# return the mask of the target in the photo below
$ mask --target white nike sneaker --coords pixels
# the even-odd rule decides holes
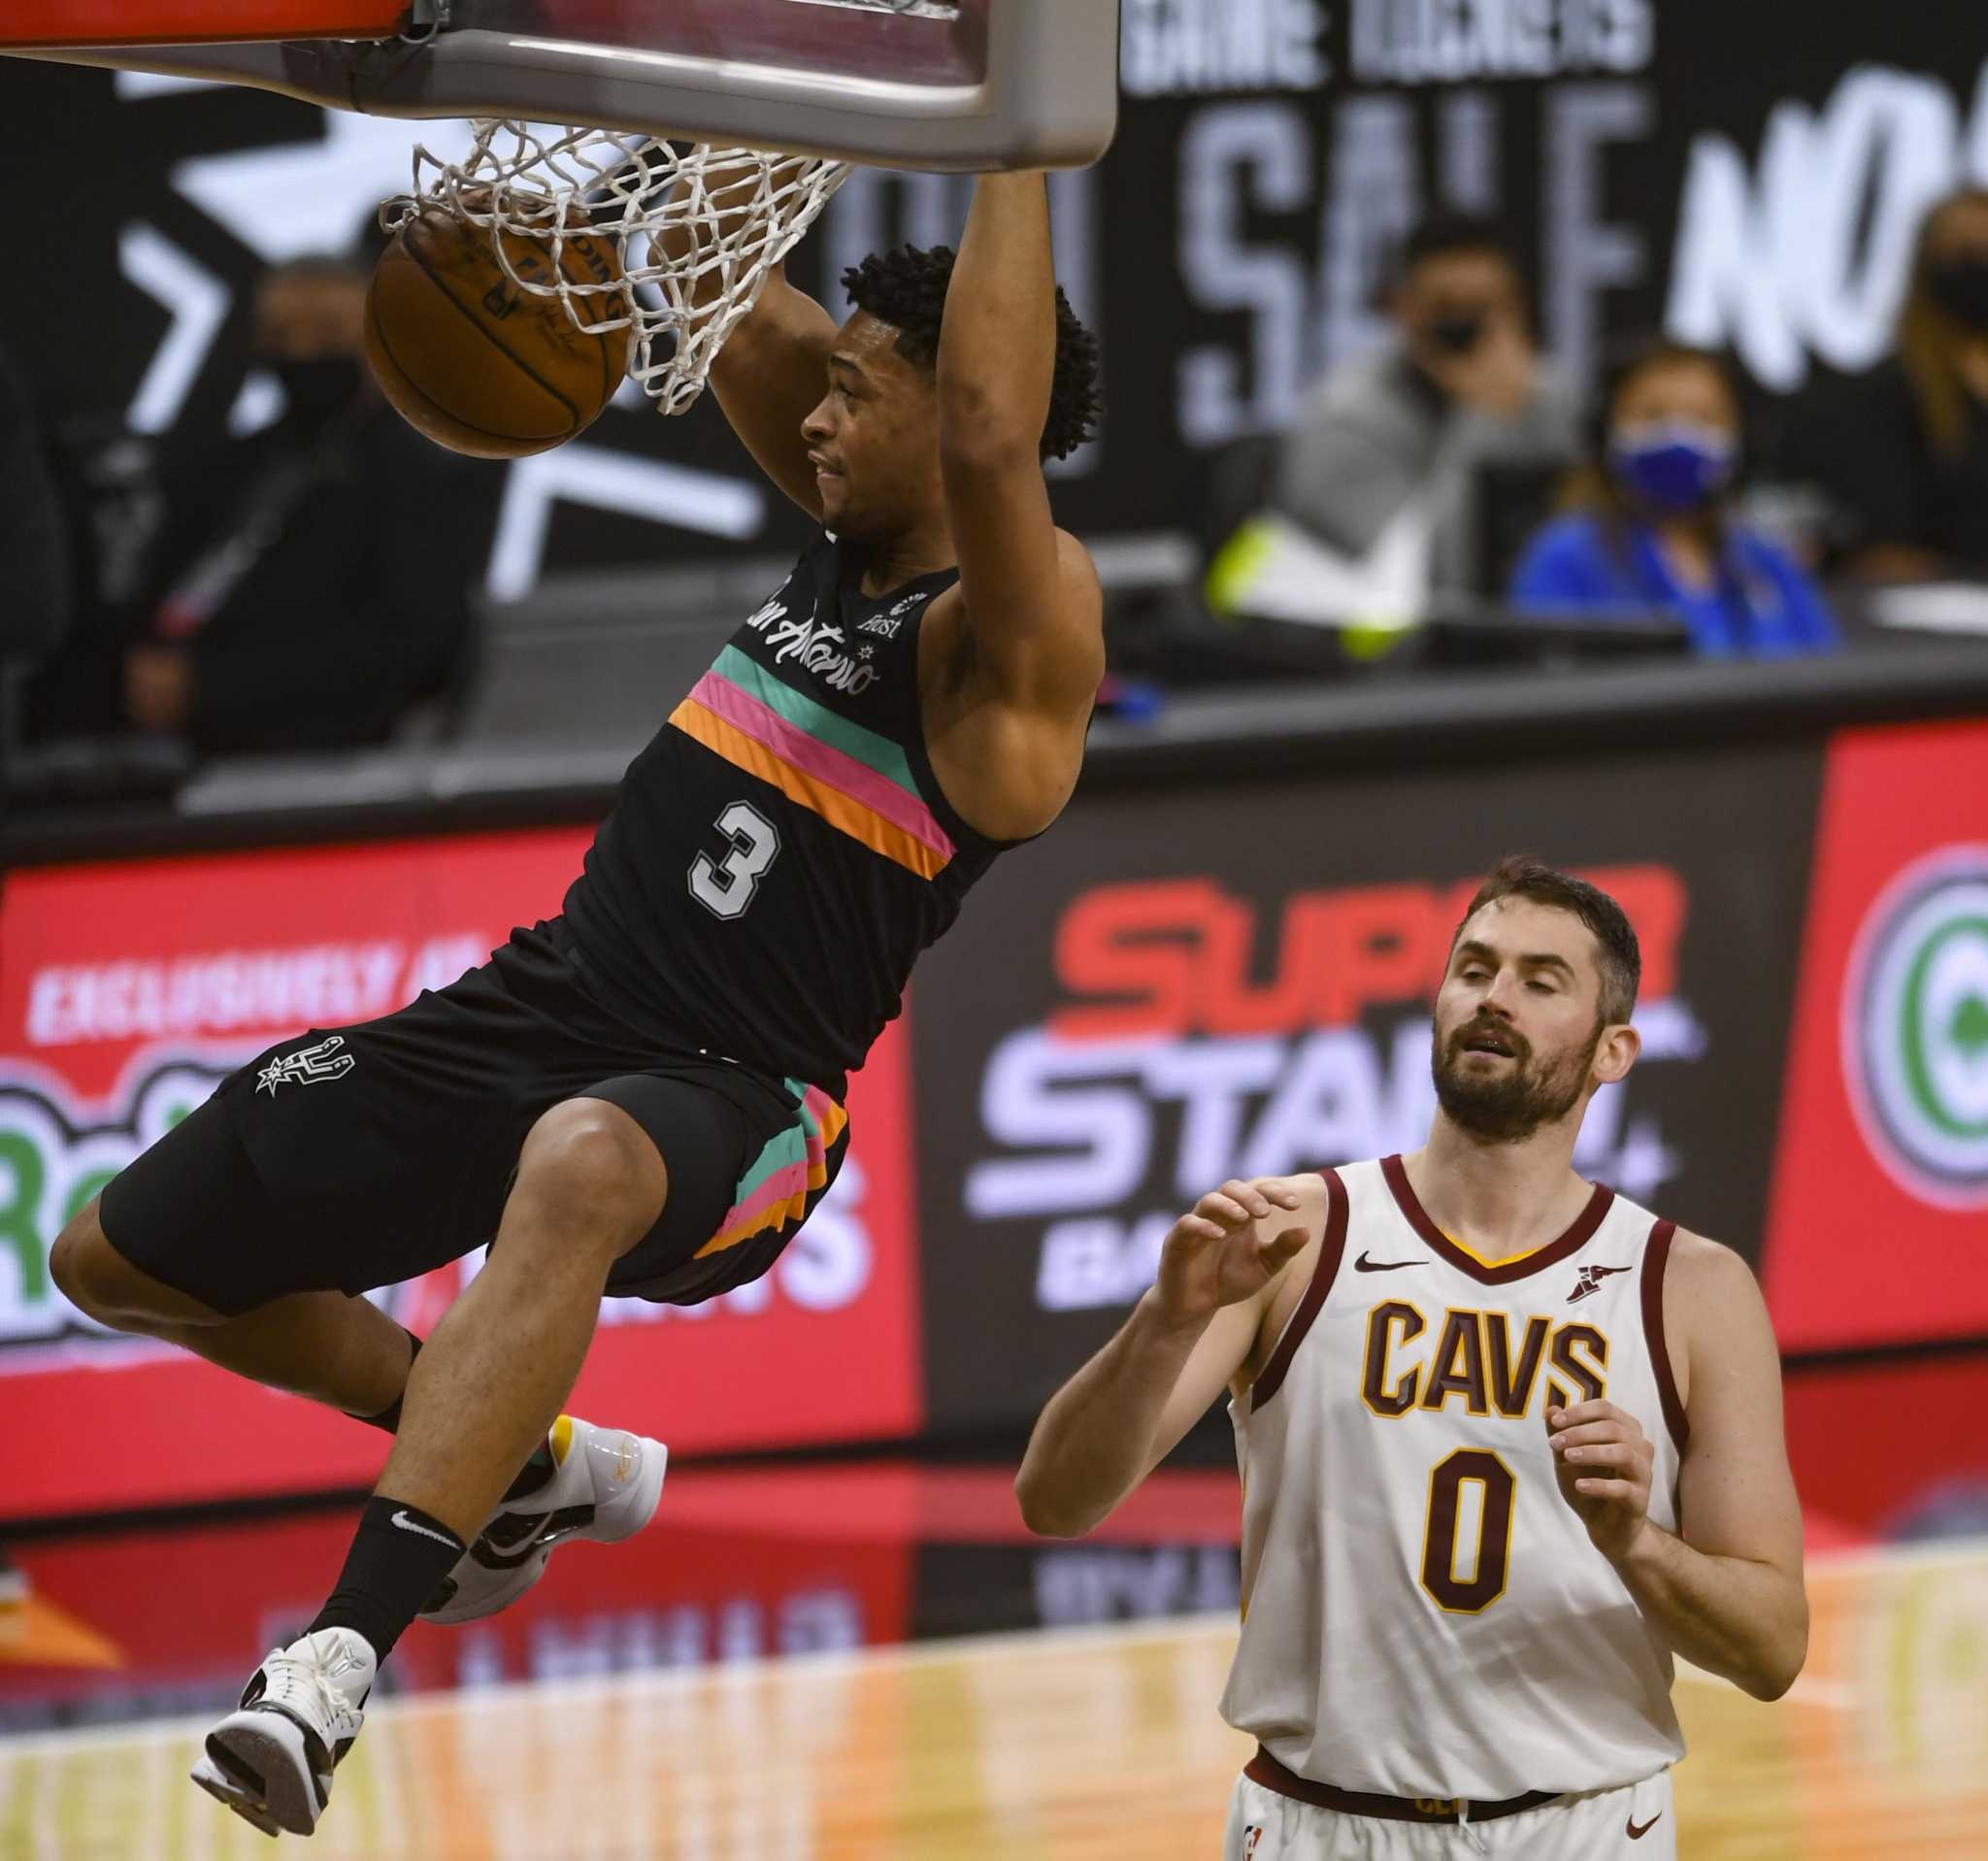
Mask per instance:
[[[249,1681],[238,1709],[216,1724],[191,1773],[192,1780],[265,1834],[312,1834],[328,1801],[334,1770],[358,1734],[378,1664],[366,1639],[347,1628],[327,1628],[271,1652]]]
[[[557,1542],[569,1538],[608,1544],[624,1540],[648,1525],[657,1508],[669,1452],[662,1443],[561,1414],[547,1437],[556,1470],[539,1490],[504,1503],[452,1570],[419,1619],[450,1625],[492,1614],[514,1603],[538,1581]]]

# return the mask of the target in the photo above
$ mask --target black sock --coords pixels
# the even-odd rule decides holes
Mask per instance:
[[[329,1627],[347,1627],[365,1637],[382,1664],[402,1633],[431,1600],[466,1547],[452,1531],[423,1511],[377,1494],[367,1504],[335,1589],[307,1633]]]
[[[402,1417],[404,1394],[384,1410],[374,1415],[353,1415],[354,1418],[391,1434],[396,1434]],[[410,1344],[410,1372],[423,1341],[411,1331],[406,1331]]]

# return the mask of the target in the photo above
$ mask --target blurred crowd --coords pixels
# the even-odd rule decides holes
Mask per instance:
[[[1284,435],[1245,462],[1209,580],[1211,604],[1234,615],[1389,625],[1443,614],[1550,618],[1594,628],[1658,626],[1702,655],[1771,657],[1834,650],[1845,638],[1841,615],[1874,589],[1928,582],[1988,582],[1988,190],[1968,189],[1936,204],[1922,224],[1890,355],[1865,376],[1823,382],[1777,407],[1754,406],[1726,358],[1654,335],[1617,347],[1588,397],[1541,349],[1510,240],[1490,220],[1445,215],[1423,223],[1405,244],[1386,304],[1392,334],[1385,349],[1330,372],[1311,391]]]
[[[1611,351],[1597,382],[1574,382],[1541,349],[1513,246],[1495,222],[1445,214],[1406,240],[1385,300],[1391,340],[1317,382],[1280,433],[1209,461],[1207,610],[1243,623],[1300,621],[1381,644],[1443,617],[1635,639],[1706,655],[1770,658],[1838,649],[1873,592],[1918,583],[1988,583],[1988,190],[1965,189],[1934,206],[1919,234],[1890,355],[1862,377],[1823,380],[1789,401],[1766,403],[1721,356],[1654,335]],[[476,590],[489,553],[502,470],[441,452],[395,419],[373,388],[361,351],[368,253],[294,261],[265,275],[244,325],[246,390],[228,431],[182,437],[50,433],[22,367],[0,350],[0,653],[8,742],[170,745],[184,756],[357,748],[445,723],[477,660]]]
[[[368,255],[299,258],[263,275],[248,324],[244,393],[228,429],[151,438],[117,429],[59,438],[47,432],[21,384],[0,356],[0,526],[11,526],[0,543],[14,734],[29,746],[154,744],[196,755],[322,750],[385,743],[461,689],[477,652],[472,593],[487,556],[501,479],[495,469],[436,449],[391,414],[362,359]]]

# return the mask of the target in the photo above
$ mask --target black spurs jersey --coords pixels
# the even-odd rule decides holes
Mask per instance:
[[[931,573],[876,599],[861,594],[858,553],[826,533],[801,558],[782,588],[744,624],[628,772],[563,907],[581,969],[622,1014],[639,1025],[843,1096],[844,1082],[895,1014],[916,957],[950,926],[967,892],[1005,847],[962,822],[942,794],[925,750],[917,679],[919,628],[932,600],[958,581],[956,568]]]

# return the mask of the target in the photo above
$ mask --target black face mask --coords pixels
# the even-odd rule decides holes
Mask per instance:
[[[1482,312],[1448,315],[1432,319],[1425,327],[1427,338],[1434,347],[1449,354],[1466,355],[1476,347],[1484,334],[1488,319]]]
[[[362,384],[360,364],[354,356],[324,356],[307,359],[271,358],[265,365],[282,384],[285,398],[285,422],[312,432],[324,426],[359,397]]]
[[[1928,274],[1929,286],[1934,299],[1954,317],[1971,329],[1988,331],[1988,258],[1971,258],[1948,261],[1933,267]]]

